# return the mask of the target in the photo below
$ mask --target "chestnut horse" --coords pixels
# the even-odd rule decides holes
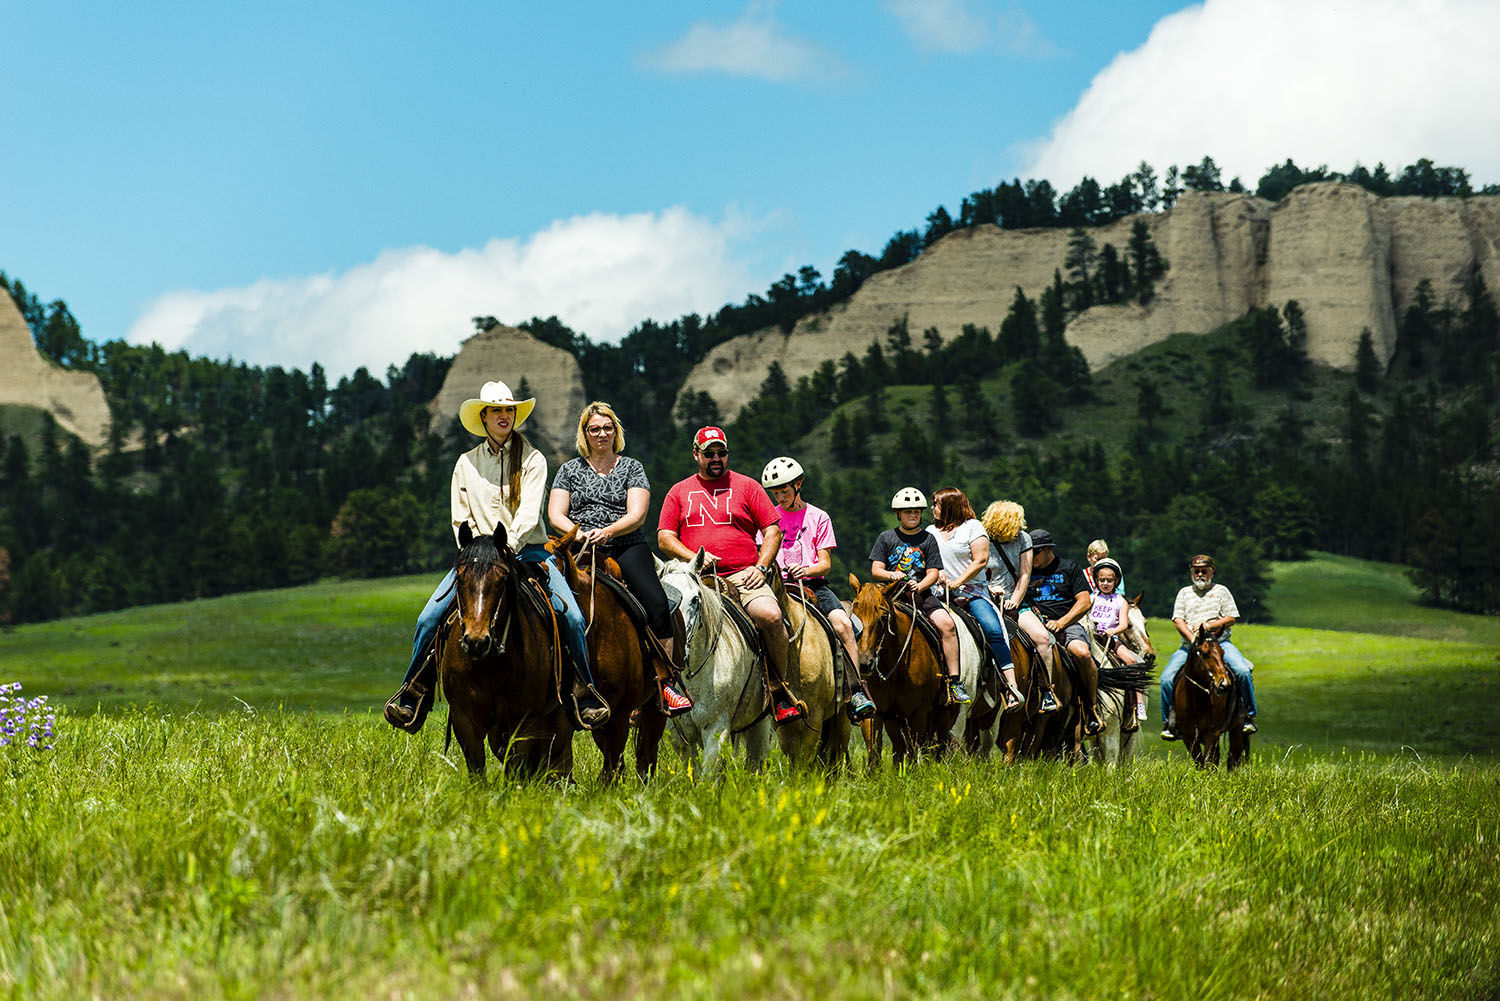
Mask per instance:
[[[1045,749],[1059,753],[1066,749],[1070,755],[1077,752],[1077,734],[1081,726],[1081,715],[1074,710],[1074,688],[1071,678],[1058,659],[1061,642],[1052,643],[1050,673],[1059,709],[1049,714],[1040,714],[1040,702],[1044,690],[1038,665],[1038,652],[1028,635],[1008,613],[1006,621],[1011,638],[1011,649],[1017,684],[1024,698],[1020,708],[1005,711],[1000,719],[997,743],[1003,750],[1003,760],[1009,765],[1018,757],[1035,758]]]
[[[951,729],[958,717],[957,707],[946,705],[945,674],[941,651],[920,634],[915,617],[918,613],[907,581],[861,584],[854,574],[849,577],[856,594],[851,610],[864,626],[858,642],[859,667],[868,684],[880,720],[892,742],[892,762],[898,767],[922,749],[940,759],[951,743]],[[876,725],[864,729],[870,770],[880,768],[882,730]]]
[[[473,776],[483,776],[486,767],[485,740],[508,774],[540,775],[571,780],[573,723],[560,700],[559,683],[563,670],[563,651],[557,616],[531,575],[535,572],[508,549],[503,525],[491,536],[474,537],[467,524],[460,526],[460,550],[456,559],[456,614],[439,632],[439,668],[442,687],[450,704],[449,724]]]
[[[1227,732],[1229,736],[1228,768],[1235,769],[1249,749],[1249,735],[1242,733],[1246,709],[1236,695],[1232,676],[1225,663],[1217,632],[1211,632],[1201,625],[1189,645],[1187,660],[1178,677],[1174,692],[1174,706],[1179,735],[1200,768],[1218,764],[1220,755],[1220,737]]]
[[[590,732],[603,757],[601,780],[611,783],[620,777],[631,725],[632,711],[638,711],[635,757],[637,775],[644,782],[656,769],[659,746],[666,722],[658,700],[654,660],[665,652],[646,637],[646,626],[638,626],[613,587],[596,579],[610,571],[587,554],[574,558],[576,527],[563,537],[549,542],[587,623],[588,651],[598,691],[611,709],[610,721]]]

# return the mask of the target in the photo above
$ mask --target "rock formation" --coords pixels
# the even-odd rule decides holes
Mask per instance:
[[[50,412],[63,429],[75,435],[92,447],[99,448],[107,443],[111,417],[102,385],[93,373],[66,370],[55,365],[39,353],[24,317],[9,294],[0,288],[0,404],[15,404],[34,407]]]
[[[463,342],[437,397],[430,405],[435,428],[447,426],[465,400],[475,397],[485,382],[500,380],[519,395],[523,378],[537,403],[523,431],[540,433],[552,447],[554,459],[572,456],[577,417],[586,403],[579,365],[571,353],[544,343],[522,329],[501,325],[471,336]]]
[[[1360,331],[1369,327],[1377,354],[1388,359],[1395,346],[1397,321],[1421,280],[1430,279],[1439,303],[1457,295],[1476,266],[1491,289],[1500,291],[1500,197],[1484,196],[1467,199],[1380,198],[1352,184],[1326,182],[1302,186],[1275,204],[1245,194],[1185,192],[1170,211],[1145,217],[1154,241],[1170,266],[1150,306],[1123,304],[1094,307],[1070,321],[1066,336],[1095,368],[1178,332],[1207,333],[1257,307],[1298,300],[1306,318],[1309,357],[1338,368],[1352,368]],[[951,339],[968,323],[998,331],[1018,287],[1035,300],[1062,266],[1069,239],[1068,229],[1009,230],[985,225],[952,232],[906,266],[872,276],[846,303],[800,321],[789,336],[771,328],[718,345],[689,373],[683,392],[708,391],[726,415],[735,413],[754,395],[772,361],[778,361],[792,382],[850,351],[859,356],[905,314],[915,339],[929,326]],[[1098,247],[1110,242],[1123,253],[1135,218],[1126,218],[1090,232]]]

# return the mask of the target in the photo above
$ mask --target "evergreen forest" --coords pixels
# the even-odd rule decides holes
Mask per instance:
[[[964,198],[956,214],[939,205],[920,228],[896,232],[878,255],[846,251],[828,281],[810,265],[711,315],[643,321],[617,344],[598,344],[554,318],[533,318],[520,326],[578,357],[588,398],[610,400],[630,433],[630,453],[645,463],[656,497],[692,470],[691,431],[725,417],[705,393],[677,398],[689,370],[720,342],[773,326],[783,330],[850,297],[872,274],[909,263],[949,231],[974,226],[1069,228],[1070,240],[1050,286],[1034,300],[1017,289],[1008,314],[990,326],[917,330],[899,321],[879,340],[794,382],[773,364],[757,396],[728,426],[733,468],[754,476],[771,456],[795,454],[808,470],[806,497],[832,514],[840,541],[834,582],[868,569],[868,545],[892,521],[887,502],[901,485],[962,487],[980,512],[992,499],[1014,498],[1059,540],[1061,555],[1081,560],[1088,540],[1104,537],[1152,614],[1168,613],[1189,553],[1212,552],[1246,619],[1266,618],[1267,561],[1296,559],[1313,549],[1405,564],[1429,603],[1472,612],[1500,612],[1500,586],[1480,562],[1499,547],[1500,314],[1476,267],[1456,297],[1423,286],[1399,318],[1396,355],[1384,365],[1364,330],[1349,373],[1308,361],[1301,307],[1295,300],[1256,310],[1207,335],[1179,334],[1092,373],[1063,335],[1070,318],[1098,303],[1147,302],[1170,267],[1138,219],[1126,247],[1097,246],[1086,227],[1170,207],[1184,189],[1248,191],[1209,159],[1159,176],[1147,163],[1111,186],[1088,179],[1062,194],[1045,181],[1007,182]],[[38,410],[0,405],[0,621],[10,624],[334,578],[440,571],[452,558],[447,489],[454,458],[474,442],[451,415],[428,415],[453,359],[419,353],[377,375],[362,368],[332,383],[324,371],[251,366],[117,341],[91,342],[62,299],[44,300],[18,278],[0,272],[45,358],[100,378],[113,416],[108,446],[96,453]],[[1275,201],[1307,181],[1341,179],[1386,196],[1465,197],[1476,194],[1465,171],[1424,160],[1399,170],[1300,168],[1289,160],[1266,171],[1253,193]],[[571,443],[538,442],[558,454]]]

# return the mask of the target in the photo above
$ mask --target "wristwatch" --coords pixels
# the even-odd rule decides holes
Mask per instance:
[[[757,565],[756,569],[761,572],[763,576],[769,576],[771,572],[771,567],[767,566],[763,566]]]

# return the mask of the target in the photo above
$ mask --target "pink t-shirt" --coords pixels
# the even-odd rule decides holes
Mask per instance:
[[[740,473],[730,471],[716,481],[693,475],[673,485],[665,496],[658,523],[659,530],[673,531],[689,550],[705,549],[718,556],[717,572],[724,576],[755,565],[760,550],[755,540],[762,529],[777,523],[779,510],[758,482]]]
[[[1096,633],[1118,628],[1124,621],[1128,602],[1123,595],[1118,593],[1108,594],[1097,592],[1092,595],[1092,603],[1089,615]]]
[[[782,545],[777,555],[778,566],[783,570],[792,565],[808,567],[817,561],[820,550],[837,548],[832,522],[826,511],[808,503],[799,511],[789,512],[777,507],[783,538]],[[757,533],[757,544],[763,539],[763,533]]]

